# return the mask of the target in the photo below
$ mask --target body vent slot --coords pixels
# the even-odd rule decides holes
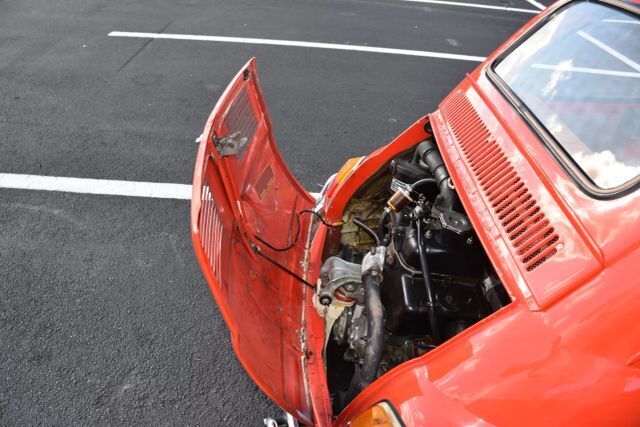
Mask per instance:
[[[527,271],[531,271],[538,267],[557,253],[557,246],[560,238],[540,208],[538,203],[520,177],[500,145],[493,137],[467,97],[463,92],[455,92],[440,108],[443,116],[449,125],[467,162],[476,178],[485,196],[511,243],[513,249],[519,260]]]
[[[244,85],[239,93],[229,107],[224,119],[223,126],[226,130],[225,136],[238,134],[237,138],[246,138],[246,142],[240,146],[237,155],[238,160],[242,160],[246,148],[253,138],[258,127],[258,120],[255,109],[253,105],[246,85]]]
[[[223,226],[214,201],[213,200],[209,186],[205,182],[202,189],[201,201],[202,201],[199,220],[200,236],[200,242],[209,262],[211,268],[219,285],[221,285],[221,276],[220,272],[221,266],[221,253]]]

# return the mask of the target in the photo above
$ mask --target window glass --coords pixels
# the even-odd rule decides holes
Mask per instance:
[[[640,174],[640,20],[638,16],[598,3],[579,2],[561,11],[515,49],[494,68],[496,72],[593,182],[604,190],[624,184]]]

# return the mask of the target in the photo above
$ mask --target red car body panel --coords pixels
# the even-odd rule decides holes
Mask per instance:
[[[430,136],[424,128],[428,120],[458,194],[491,261],[511,297],[512,303],[460,333],[435,349],[388,372],[360,393],[341,414],[332,414],[323,360],[324,324],[313,308],[313,291],[256,253],[256,247],[312,284],[317,281],[329,228],[319,223],[314,233],[308,233],[309,217],[302,217],[302,235],[292,251],[276,252],[257,241],[256,235],[277,246],[285,246],[294,238],[294,212],[313,206],[313,200],[296,182],[277,153],[266,108],[259,89],[253,60],[239,74],[220,100],[206,126],[199,149],[195,175],[191,222],[194,246],[207,281],[230,328],[234,348],[251,377],[277,403],[305,423],[345,425],[380,400],[391,402],[406,425],[638,425],[640,418],[640,277],[636,273],[640,250],[640,191],[611,200],[594,199],[581,190],[552,156],[533,131],[487,77],[487,68],[492,60],[540,20],[567,2],[554,5],[521,29],[458,86],[432,114],[417,121],[391,143],[369,154],[344,180],[334,182],[321,194],[325,220],[337,224],[354,193],[395,156]],[[232,156],[220,157],[212,142],[212,134],[228,135],[236,129],[226,129],[225,120],[242,87],[248,87],[252,108],[255,117],[263,133],[257,132],[240,163]],[[542,214],[544,227],[518,234],[517,223]],[[545,240],[537,247],[525,247],[526,233],[543,233]],[[270,164],[273,177],[263,177]]]
[[[530,309],[538,310],[547,306],[562,295],[592,276],[600,269],[599,254],[588,234],[581,232],[581,226],[575,216],[545,179],[541,168],[536,168],[522,145],[518,144],[519,137],[503,125],[489,103],[485,104],[476,90],[473,79],[469,78],[441,104],[439,111],[431,115],[431,123],[442,144],[440,148],[449,153],[444,159],[457,174],[457,183],[462,186],[463,199],[468,201],[467,211],[482,223],[483,244],[495,246],[491,253],[500,253],[500,261],[494,261],[494,265],[509,266],[510,278],[502,277],[504,283],[513,298],[526,301]],[[537,247],[529,247],[521,240],[536,232],[549,237],[540,244],[543,249],[536,252]],[[516,225],[525,218],[543,218],[537,227],[519,234],[522,227]],[[545,155],[541,151],[535,155]],[[544,149],[538,141],[539,148]]]

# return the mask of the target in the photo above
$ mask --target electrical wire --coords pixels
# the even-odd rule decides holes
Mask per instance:
[[[313,215],[317,217],[325,226],[330,227],[334,227],[334,228],[338,226],[327,222],[321,214],[313,210],[307,209],[306,209],[299,211],[298,214],[304,213],[308,213]]]
[[[316,211],[305,209],[296,213],[296,232],[292,243],[284,247],[280,248],[274,246],[259,236],[253,235],[256,239],[271,249],[277,252],[284,252],[294,247],[299,239],[301,228],[300,214],[307,213],[316,216],[323,224],[329,227],[336,227],[336,226],[325,221],[324,217]],[[272,264],[296,279],[304,285],[315,290],[316,286],[281,264],[276,260],[263,252],[258,246],[251,242],[251,247],[254,252],[265,259]]]
[[[290,244],[284,247],[278,247],[274,246],[267,241],[257,235],[254,235],[256,239],[271,249],[277,252],[284,252],[289,250],[294,247],[297,243],[299,239],[301,230],[301,222],[300,218],[301,214],[306,213],[311,214],[315,216],[325,225],[329,227],[336,227],[332,224],[326,222],[323,216],[317,212],[309,209],[305,209],[296,213],[296,229],[295,236]]]
[[[299,281],[304,285],[309,287],[314,290],[317,286],[309,282],[294,272],[285,267],[277,261],[264,253],[261,249],[251,242],[251,246],[254,252],[268,261],[272,264],[293,277]]]

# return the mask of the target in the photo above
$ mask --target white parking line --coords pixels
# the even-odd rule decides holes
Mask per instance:
[[[389,54],[446,59],[477,62],[485,61],[485,57],[468,55],[436,52],[400,49],[355,45],[310,42],[272,39],[250,38],[198,35],[131,32],[112,31],[107,35],[113,37],[145,38],[160,39],[201,41],[266,45],[299,47],[364,52]]]
[[[501,6],[490,5],[484,4],[468,3],[452,1],[436,0],[401,0],[404,1],[429,4],[444,5],[456,6],[465,7],[487,9],[496,10],[500,10],[512,12],[517,12],[526,13],[537,14],[541,11],[530,9],[516,8]]]
[[[187,184],[160,183],[114,180],[60,177],[20,174],[0,173],[0,188],[75,193],[150,198],[190,200],[192,195],[192,186]],[[310,192],[311,196],[318,200],[320,193]]]
[[[192,186],[183,184],[161,183],[127,181],[46,176],[18,174],[0,173],[0,188],[5,188],[31,190],[38,190],[77,193],[155,198],[184,200],[191,199]]]
[[[540,3],[535,0],[525,0],[529,3],[541,10],[547,9],[546,8],[546,6]]]

